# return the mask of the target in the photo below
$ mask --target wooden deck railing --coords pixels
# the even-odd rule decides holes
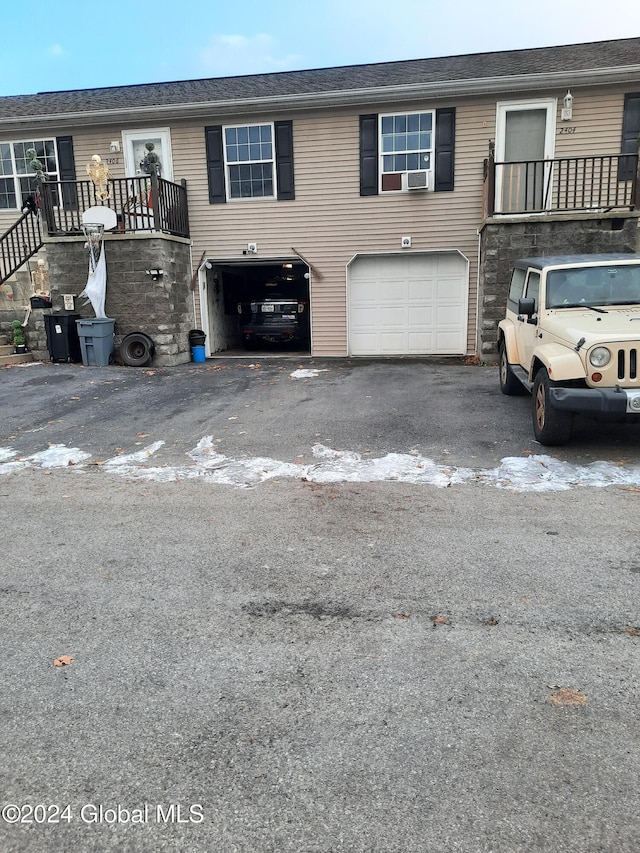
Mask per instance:
[[[554,212],[604,211],[640,208],[639,154],[600,155],[558,158],[518,162],[499,162],[495,160],[495,151],[492,143],[485,164],[485,190],[484,194],[485,216]]]
[[[189,224],[187,202],[186,181],[176,184],[152,174],[148,176],[138,176],[131,178],[111,179],[106,183],[110,197],[105,200],[98,199],[98,190],[92,181],[48,181],[41,184],[42,212],[47,234],[51,236],[62,236],[82,233],[83,213],[91,207],[104,205],[110,207],[116,213],[118,225],[116,231],[123,233],[158,232],[189,238]]]

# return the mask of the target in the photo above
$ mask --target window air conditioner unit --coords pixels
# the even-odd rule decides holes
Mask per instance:
[[[403,175],[403,189],[410,190],[433,190],[433,170],[420,170],[418,171],[412,171],[408,172]]]

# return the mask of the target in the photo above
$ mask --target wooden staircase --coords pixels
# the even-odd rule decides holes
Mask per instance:
[[[13,344],[8,344],[6,336],[0,335],[0,367],[33,362],[33,357],[32,353],[28,351],[22,354],[15,354]]]

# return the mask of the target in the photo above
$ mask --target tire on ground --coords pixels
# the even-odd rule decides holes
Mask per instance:
[[[124,364],[128,366],[146,366],[150,364],[155,351],[155,345],[152,339],[144,333],[140,332],[127,334],[123,339],[120,346],[120,356]]]
[[[573,413],[555,408],[550,402],[550,391],[551,383],[546,369],[540,368],[535,377],[532,395],[532,407],[533,429],[535,437],[541,444],[548,446],[559,446],[567,443],[571,436],[574,417]]]
[[[525,392],[525,388],[515,375],[508,361],[505,342],[501,340],[499,346],[499,369],[500,387],[503,394],[509,396],[521,395]]]

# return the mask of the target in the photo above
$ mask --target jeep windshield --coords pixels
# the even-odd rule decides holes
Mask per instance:
[[[546,277],[546,308],[592,308],[596,307],[640,304],[640,264],[586,266],[550,270]]]

